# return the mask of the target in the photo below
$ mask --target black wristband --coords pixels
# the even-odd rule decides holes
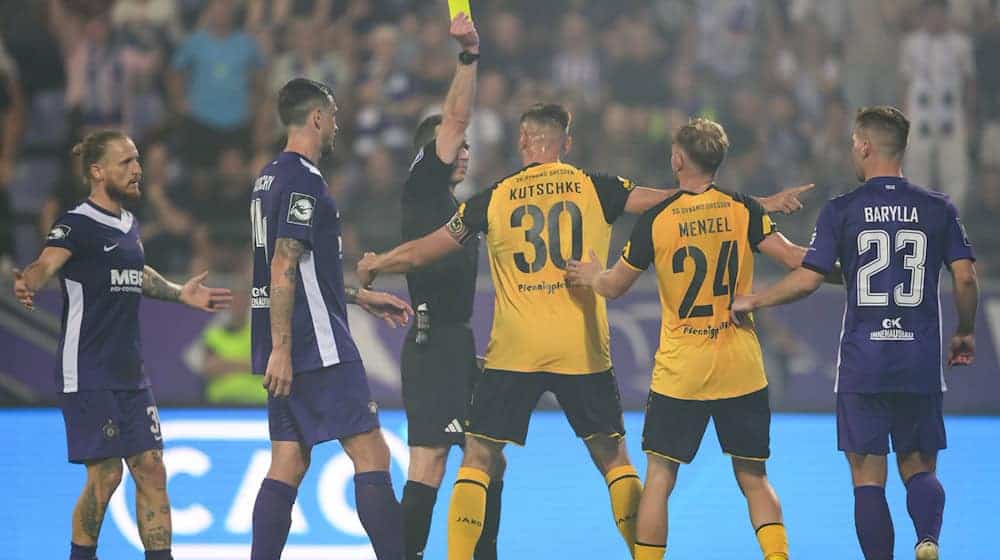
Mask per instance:
[[[459,60],[461,64],[466,65],[470,65],[477,61],[480,57],[480,53],[474,53],[467,51],[461,51],[459,54]]]

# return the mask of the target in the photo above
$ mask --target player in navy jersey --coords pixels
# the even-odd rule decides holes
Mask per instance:
[[[935,474],[937,452],[947,446],[941,405],[944,388],[938,284],[942,265],[951,272],[959,326],[950,341],[947,365],[968,365],[974,361],[974,325],[978,295],[973,251],[954,206],[946,196],[909,183],[901,174],[910,121],[894,107],[874,107],[860,110],[854,125],[852,155],[862,186],[827,203],[818,219],[813,240],[801,267],[769,289],[755,295],[738,296],[732,305],[733,315],[802,298],[816,290],[837,261],[842,265],[847,294],[836,381],[838,446],[848,457],[855,489],[855,523],[860,544],[867,560],[892,559],[894,532],[884,491],[890,438],[896,455],[899,473],[907,488],[907,506],[917,534],[916,556],[920,560],[937,559],[945,493]]]
[[[395,326],[406,323],[413,310],[403,301],[386,293],[345,287],[342,265],[340,213],[316,164],[323,152],[332,149],[336,129],[337,104],[329,87],[311,80],[293,79],[278,94],[278,111],[289,138],[284,151],[264,167],[253,187],[250,203],[253,245],[252,332],[253,372],[264,375],[264,386],[269,390],[268,415],[272,453],[270,468],[260,488],[253,511],[252,560],[278,560],[287,538],[297,489],[308,468],[312,446],[337,438],[355,466],[355,490],[358,514],[379,559],[399,560],[403,555],[400,507],[391,487],[389,450],[379,429],[376,404],[371,400],[364,368],[348,327],[346,305],[353,302]]]
[[[141,358],[138,312],[142,296],[178,302],[209,312],[228,307],[231,297],[228,290],[207,288],[201,284],[206,272],[180,285],[169,282],[145,263],[138,222],[122,204],[140,197],[141,166],[135,144],[121,131],[109,130],[91,133],[73,151],[82,158],[83,179],[91,188],[89,197],[57,220],[38,259],[16,275],[15,294],[23,305],[33,309],[33,295],[58,271],[64,298],[59,366],[56,373],[60,406],[65,420],[69,462],[87,465],[87,480],[72,516],[71,560],[96,559],[97,540],[106,508],[123,475],[122,458],[126,461],[136,485],[136,505],[139,533],[148,559],[169,559],[172,533],[158,413]]]

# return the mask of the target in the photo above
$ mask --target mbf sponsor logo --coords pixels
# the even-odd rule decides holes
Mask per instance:
[[[163,458],[166,468],[171,501],[174,540],[171,553],[175,559],[245,560],[249,558],[252,529],[252,514],[257,492],[270,464],[269,435],[266,420],[249,420],[184,419],[158,422],[165,445]],[[375,556],[355,510],[352,486],[354,471],[352,462],[334,441],[313,448],[312,463],[293,507],[290,535],[282,556],[283,560],[374,560]],[[121,484],[109,504],[108,515],[112,525],[138,552],[144,550],[130,504],[135,500],[126,495],[132,485]],[[408,447],[396,433],[382,429],[393,460],[393,478],[398,481],[408,469]]]
[[[142,293],[143,279],[143,271],[134,269],[110,269],[110,292],[125,292]]]
[[[882,329],[874,332],[870,333],[870,340],[875,341],[911,341],[915,339],[914,333],[903,328],[901,316],[894,318],[887,318],[883,319],[881,325]]]

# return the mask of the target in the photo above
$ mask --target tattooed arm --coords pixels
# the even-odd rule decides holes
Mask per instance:
[[[196,309],[211,312],[230,307],[232,299],[230,290],[223,288],[209,288],[202,284],[208,273],[207,271],[193,277],[181,285],[166,280],[158,271],[147,265],[144,269],[143,284],[143,295],[150,298],[182,303]]]
[[[149,266],[144,266],[143,285],[143,295],[154,299],[158,299],[166,301],[179,302],[181,293],[181,286],[167,280],[157,271]]]
[[[291,351],[292,347],[292,319],[295,297],[295,290],[298,274],[298,262],[307,249],[302,242],[291,238],[277,238],[275,245],[275,253],[271,260],[270,313],[272,348],[264,378],[263,384],[273,396],[279,397],[286,396],[290,393],[292,377]]]

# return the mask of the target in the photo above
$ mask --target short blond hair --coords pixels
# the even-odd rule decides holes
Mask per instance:
[[[678,129],[673,138],[674,144],[681,148],[690,159],[701,169],[707,173],[715,174],[723,162],[730,145],[728,137],[722,126],[717,122],[704,118],[693,118],[685,125]]]

